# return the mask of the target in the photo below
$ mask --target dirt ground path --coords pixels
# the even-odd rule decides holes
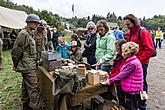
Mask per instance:
[[[148,102],[148,109],[146,110],[165,110],[165,40],[163,43],[162,49],[157,49],[158,55],[156,57],[152,58],[151,58],[148,70],[148,74],[147,79],[149,87],[149,98],[147,102]]]

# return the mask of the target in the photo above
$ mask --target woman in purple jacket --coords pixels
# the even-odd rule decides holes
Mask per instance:
[[[143,88],[143,71],[142,66],[140,62],[136,56],[135,55],[136,52],[138,52],[139,48],[138,44],[137,44],[133,42],[128,42],[122,45],[122,56],[126,59],[123,66],[122,67],[119,74],[111,78],[107,79],[107,81],[106,82],[102,82],[102,84],[111,84],[116,82],[119,81],[121,82],[122,91],[125,93],[126,109],[127,110],[138,110],[138,97],[141,90],[142,92]]]

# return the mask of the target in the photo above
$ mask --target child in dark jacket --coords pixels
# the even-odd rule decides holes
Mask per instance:
[[[71,42],[74,41],[78,42],[77,43],[77,45],[80,49],[81,48],[81,44],[82,45],[80,40],[77,34],[73,33],[71,36]]]
[[[82,57],[81,50],[78,46],[77,41],[72,41],[71,44],[71,48],[69,52],[69,59],[70,59],[76,63],[78,63],[82,62]]]

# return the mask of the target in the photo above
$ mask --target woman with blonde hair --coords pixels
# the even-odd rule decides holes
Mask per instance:
[[[113,32],[108,30],[110,29],[109,28],[107,22],[105,20],[101,20],[99,21],[98,21],[96,25],[97,29],[97,34],[98,32],[97,36],[96,45],[96,58],[97,64],[96,62],[97,68],[98,69],[100,69],[109,73],[111,70],[111,68],[113,64],[113,60],[115,56],[114,50],[115,46],[115,37]]]
[[[91,22],[88,22],[86,27],[87,31],[86,40],[84,44],[84,49],[85,49],[82,54],[82,56],[87,58],[87,62],[91,65],[97,64],[96,63],[96,59],[95,55],[96,49],[96,26],[94,22],[90,21]],[[95,69],[95,66],[92,66],[93,69]]]

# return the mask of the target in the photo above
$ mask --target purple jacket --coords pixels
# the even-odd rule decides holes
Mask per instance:
[[[120,73],[116,76],[110,79],[110,81],[111,83],[121,80],[122,91],[123,90],[125,92],[127,92],[131,94],[135,94],[142,90],[143,86],[143,71],[141,63],[137,58],[135,55],[131,57],[126,60],[123,66],[120,71]]]

